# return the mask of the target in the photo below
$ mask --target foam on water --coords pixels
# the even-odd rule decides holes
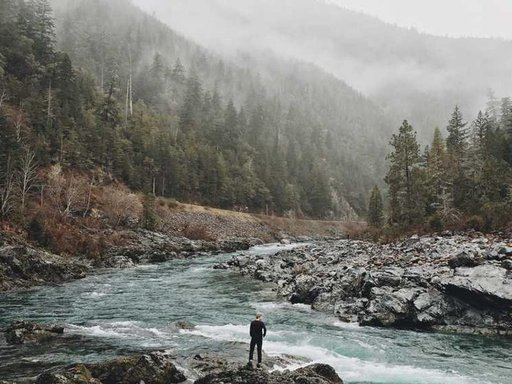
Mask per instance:
[[[83,294],[84,297],[88,298],[97,299],[107,295],[107,293],[103,292],[99,292],[93,291],[95,292],[88,292]]]
[[[313,311],[310,305],[304,304],[292,304],[288,302],[260,302],[258,303],[251,303],[251,305],[254,309],[259,310],[273,311],[278,310],[295,310],[305,312],[311,312]]]
[[[305,343],[301,345],[295,345],[279,342],[272,342],[270,341],[265,343],[265,352],[272,356],[290,355],[303,357],[308,359],[313,363],[320,363],[329,364],[333,366],[341,377],[350,381],[356,381],[363,380],[377,383],[408,384],[412,381],[423,384],[475,384],[478,382],[453,372],[444,372],[437,370],[418,368],[405,365],[391,365],[375,362],[371,362],[352,357],[343,356],[323,348]],[[302,364],[291,364],[285,369],[296,369],[311,363],[304,363]],[[483,382],[478,381],[479,384]]]
[[[172,333],[168,333],[155,327],[144,327],[140,323],[133,321],[119,321],[117,322],[110,322],[86,326],[68,324],[67,327],[71,334],[76,334],[104,338],[137,339],[151,340],[150,344],[151,346],[160,345],[160,343],[155,343],[155,341],[164,342],[172,339],[174,335]]]
[[[353,357],[344,356],[318,346],[313,345],[306,337],[303,342],[298,344],[291,344],[285,340],[293,333],[278,331],[271,334],[273,339],[264,341],[264,351],[271,356],[295,356],[306,359],[309,363],[295,363],[288,365],[286,369],[295,369],[313,363],[323,363],[332,365],[344,379],[354,382],[361,380],[389,384],[409,384],[412,380],[419,384],[476,384],[477,382],[455,372],[444,372],[439,370],[414,367],[406,365],[397,365],[368,361]],[[247,325],[226,324],[222,326],[200,325],[193,330],[182,330],[181,333],[186,334],[200,336],[219,341],[235,341],[245,343],[249,342]],[[277,337],[286,341],[275,341]],[[367,343],[365,347],[374,348]],[[479,384],[483,381],[478,381]]]
[[[362,329],[362,328],[358,323],[354,322],[348,322],[334,321],[333,326],[344,329],[355,330]]]

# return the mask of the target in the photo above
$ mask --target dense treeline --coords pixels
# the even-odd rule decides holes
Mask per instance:
[[[366,208],[366,193],[381,165],[375,161],[382,149],[373,130],[385,132],[387,125],[379,109],[341,82],[306,64],[281,62],[268,56],[257,60],[250,57],[239,58],[239,66],[227,63],[186,40],[126,1],[61,1],[55,24],[48,0],[1,0],[0,77],[2,140],[1,149],[2,191],[14,190],[8,186],[26,154],[34,154],[30,163],[43,168],[59,163],[64,170],[101,170],[137,191],[226,208],[313,217],[352,217]]]
[[[475,120],[470,123],[465,121],[459,108],[455,107],[447,126],[447,136],[445,141],[439,129],[435,129],[431,145],[421,153],[416,138],[416,132],[408,122],[404,121],[397,134],[393,135],[390,143],[393,149],[392,153],[388,156],[390,167],[385,179],[389,189],[388,224],[404,229],[427,224],[430,230],[440,230],[444,228],[471,228],[479,230],[503,229],[509,224],[512,211],[512,101],[508,98],[504,98],[500,101],[494,98],[488,101],[487,110],[479,112]],[[382,212],[382,205],[379,205],[380,193],[375,190],[370,202],[370,223],[377,228],[384,223],[377,219]]]

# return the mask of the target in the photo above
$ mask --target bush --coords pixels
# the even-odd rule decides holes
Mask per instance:
[[[205,225],[199,224],[188,224],[183,231],[184,236],[191,240],[200,240],[211,241],[215,240],[211,234],[210,234]]]
[[[126,225],[135,222],[139,222],[143,211],[143,207],[138,196],[121,186],[111,186],[103,188],[103,193],[98,199],[105,216],[110,224],[115,228],[122,224]]]
[[[144,229],[151,230],[155,230],[158,220],[157,216],[155,212],[155,197],[152,195],[145,195],[143,201],[143,215],[142,224]]]
[[[437,232],[441,232],[444,228],[444,224],[442,218],[437,214],[433,214],[429,219],[428,224],[431,231]]]
[[[482,217],[477,215],[474,215],[465,221],[465,228],[468,229],[472,229],[477,231],[481,231],[484,230],[485,226],[485,221]]]
[[[34,241],[41,246],[48,246],[48,240],[47,235],[45,231],[43,219],[37,214],[31,221],[28,226],[27,230],[29,238]]]

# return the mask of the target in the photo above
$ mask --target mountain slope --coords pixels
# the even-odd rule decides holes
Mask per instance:
[[[497,94],[505,96],[512,93],[512,79],[509,74],[512,63],[512,42],[498,39],[452,38],[431,36],[414,30],[396,27],[360,13],[347,10],[320,0],[238,0],[174,0],[166,1],[135,1],[148,9],[157,8],[159,17],[181,32],[208,47],[215,48],[231,54],[239,50],[270,49],[282,56],[289,57],[314,63],[363,92],[393,114],[396,125],[403,119],[408,119],[421,130],[422,137],[429,137],[434,126],[444,127],[450,112],[455,104],[459,104],[469,117],[473,117],[486,99],[489,87],[494,89]]]
[[[226,176],[234,184],[252,184],[251,189],[261,190],[260,196],[252,200],[239,190],[239,197],[232,198],[232,191],[215,203],[225,206],[246,205],[255,210],[268,209],[282,213],[289,210],[305,213],[310,216],[353,215],[351,206],[360,212],[364,210],[367,191],[382,174],[385,148],[382,144],[390,134],[391,126],[380,108],[339,80],[312,65],[279,58],[267,52],[238,56],[235,63],[227,61],[187,40],[150,16],[122,0],[100,1],[78,1],[55,2],[59,46],[82,68],[95,76],[96,82],[107,93],[110,84],[114,84],[114,93],[120,101],[125,98],[127,83],[132,76],[133,103],[143,103],[158,113],[166,128],[174,155],[169,159],[171,166],[165,164],[165,155],[158,162],[157,190],[164,189],[178,198],[208,203],[212,193],[219,195],[218,188],[202,191],[204,176],[187,177],[187,181],[176,181],[176,173],[191,174],[190,166],[179,170],[174,168],[180,156],[197,158],[198,152],[223,152],[219,163],[236,164],[239,169],[228,169]],[[238,110],[237,143],[230,148],[226,145],[231,127],[218,127],[215,116],[205,116],[205,107],[212,102],[226,106],[231,99]],[[184,113],[194,95],[190,86],[194,79],[200,81],[194,115],[198,122],[185,138]],[[203,149],[183,154],[192,141],[196,145],[198,136],[207,136]],[[183,78],[181,85],[176,82],[176,63],[182,63]],[[236,173],[248,173],[255,173],[252,181],[238,179]],[[207,172],[219,173],[218,168]],[[163,183],[170,183],[165,187],[158,187]]]

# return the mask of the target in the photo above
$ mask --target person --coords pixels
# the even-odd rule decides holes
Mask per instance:
[[[263,317],[261,313],[256,313],[256,319],[251,322],[250,327],[250,333],[251,341],[250,346],[249,363],[252,367],[252,365],[254,350],[257,345],[258,362],[257,365],[258,369],[261,365],[262,359],[262,347],[263,339],[266,335],[267,332],[266,327],[263,321]]]

